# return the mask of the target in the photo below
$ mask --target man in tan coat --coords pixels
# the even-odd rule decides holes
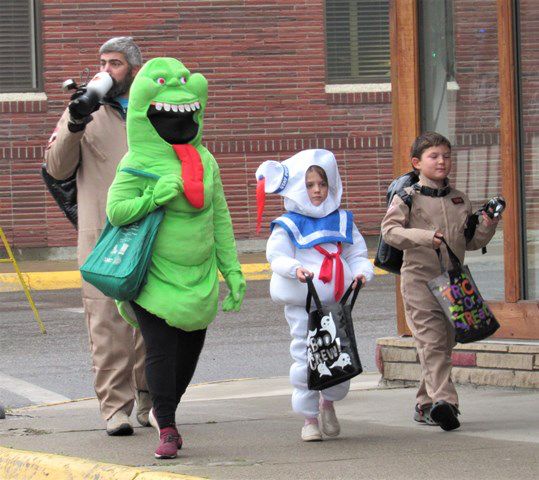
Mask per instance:
[[[445,267],[451,266],[446,247],[441,246],[443,237],[462,263],[466,250],[474,250],[485,246],[494,234],[498,219],[492,219],[484,213],[473,234],[465,235],[468,220],[472,213],[471,203],[466,195],[450,186],[447,179],[451,169],[451,144],[443,135],[427,131],[415,140],[411,150],[412,165],[419,174],[419,183],[411,187],[405,188],[405,192],[411,196],[411,208],[396,194],[381,224],[383,238],[388,244],[404,251],[401,272],[401,291],[405,307],[406,321],[414,337],[421,367],[421,377],[414,417],[415,421],[441,426],[445,431],[460,427],[458,417],[458,395],[451,379],[451,355],[455,342],[454,328],[446,318],[437,301],[427,286],[427,282],[440,275],[440,262],[434,249],[440,249]]]
[[[105,209],[108,189],[114,178],[117,165],[127,150],[125,119],[130,85],[142,64],[140,50],[131,37],[117,37],[109,40],[99,48],[101,71],[107,72],[113,78],[113,86],[94,113],[86,116],[78,114],[76,104],[72,101],[60,119],[48,144],[45,155],[48,173],[56,179],[66,179],[76,171],[78,195],[78,262],[81,266],[96,243],[106,220]],[[134,406],[135,396],[137,401],[137,418],[141,425],[147,426],[151,401],[147,390],[144,372],[144,347],[140,333],[127,324],[119,314],[113,299],[106,297],[91,285],[83,281],[82,294],[95,378],[94,386],[100,406],[101,413],[107,424],[106,430],[109,435],[129,435],[134,432],[129,418]]]

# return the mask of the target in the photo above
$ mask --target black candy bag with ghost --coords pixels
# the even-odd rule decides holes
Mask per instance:
[[[447,244],[444,238],[442,240],[446,246],[452,265],[452,270],[446,270],[442,262],[440,251],[437,250],[442,272],[439,276],[428,282],[428,286],[442,309],[446,317],[453,325],[455,329],[455,340],[459,343],[469,343],[485,339],[494,333],[500,326],[494,315],[481,295],[467,266],[463,265]]]
[[[328,306],[322,305],[311,279],[307,280],[308,290],[306,309],[309,315],[308,324],[307,347],[307,382],[309,390],[322,390],[344,382],[358,375],[363,371],[358,352],[352,317],[352,310],[362,283],[358,281],[358,287],[353,291],[351,284],[338,303]],[[314,299],[316,308],[311,312],[311,299]],[[348,297],[354,291],[351,302],[347,304]]]

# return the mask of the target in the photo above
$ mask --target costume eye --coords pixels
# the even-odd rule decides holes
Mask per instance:
[[[160,77],[156,79],[156,82],[160,85],[164,85],[166,82],[165,78],[161,77]]]
[[[180,83],[182,84],[186,84],[187,82],[186,78],[184,77],[180,77]]]

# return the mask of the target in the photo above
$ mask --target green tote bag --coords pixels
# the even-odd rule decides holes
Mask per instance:
[[[107,219],[105,227],[94,248],[80,269],[83,278],[107,296],[122,301],[135,299],[146,280],[146,275],[151,259],[153,245],[161,222],[164,216],[164,209],[161,207],[136,222],[119,227],[113,227]],[[136,175],[155,179],[159,179],[159,176],[135,169],[125,168],[123,171]]]

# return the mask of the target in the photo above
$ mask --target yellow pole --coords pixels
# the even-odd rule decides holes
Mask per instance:
[[[1,227],[0,228],[0,238],[1,238],[9,258],[7,259],[0,259],[0,263],[8,262],[12,263],[21,284],[28,300],[36,320],[42,333],[46,335],[46,330],[44,325],[40,317],[34,302],[32,298],[28,287],[22,275],[7,239]]]

